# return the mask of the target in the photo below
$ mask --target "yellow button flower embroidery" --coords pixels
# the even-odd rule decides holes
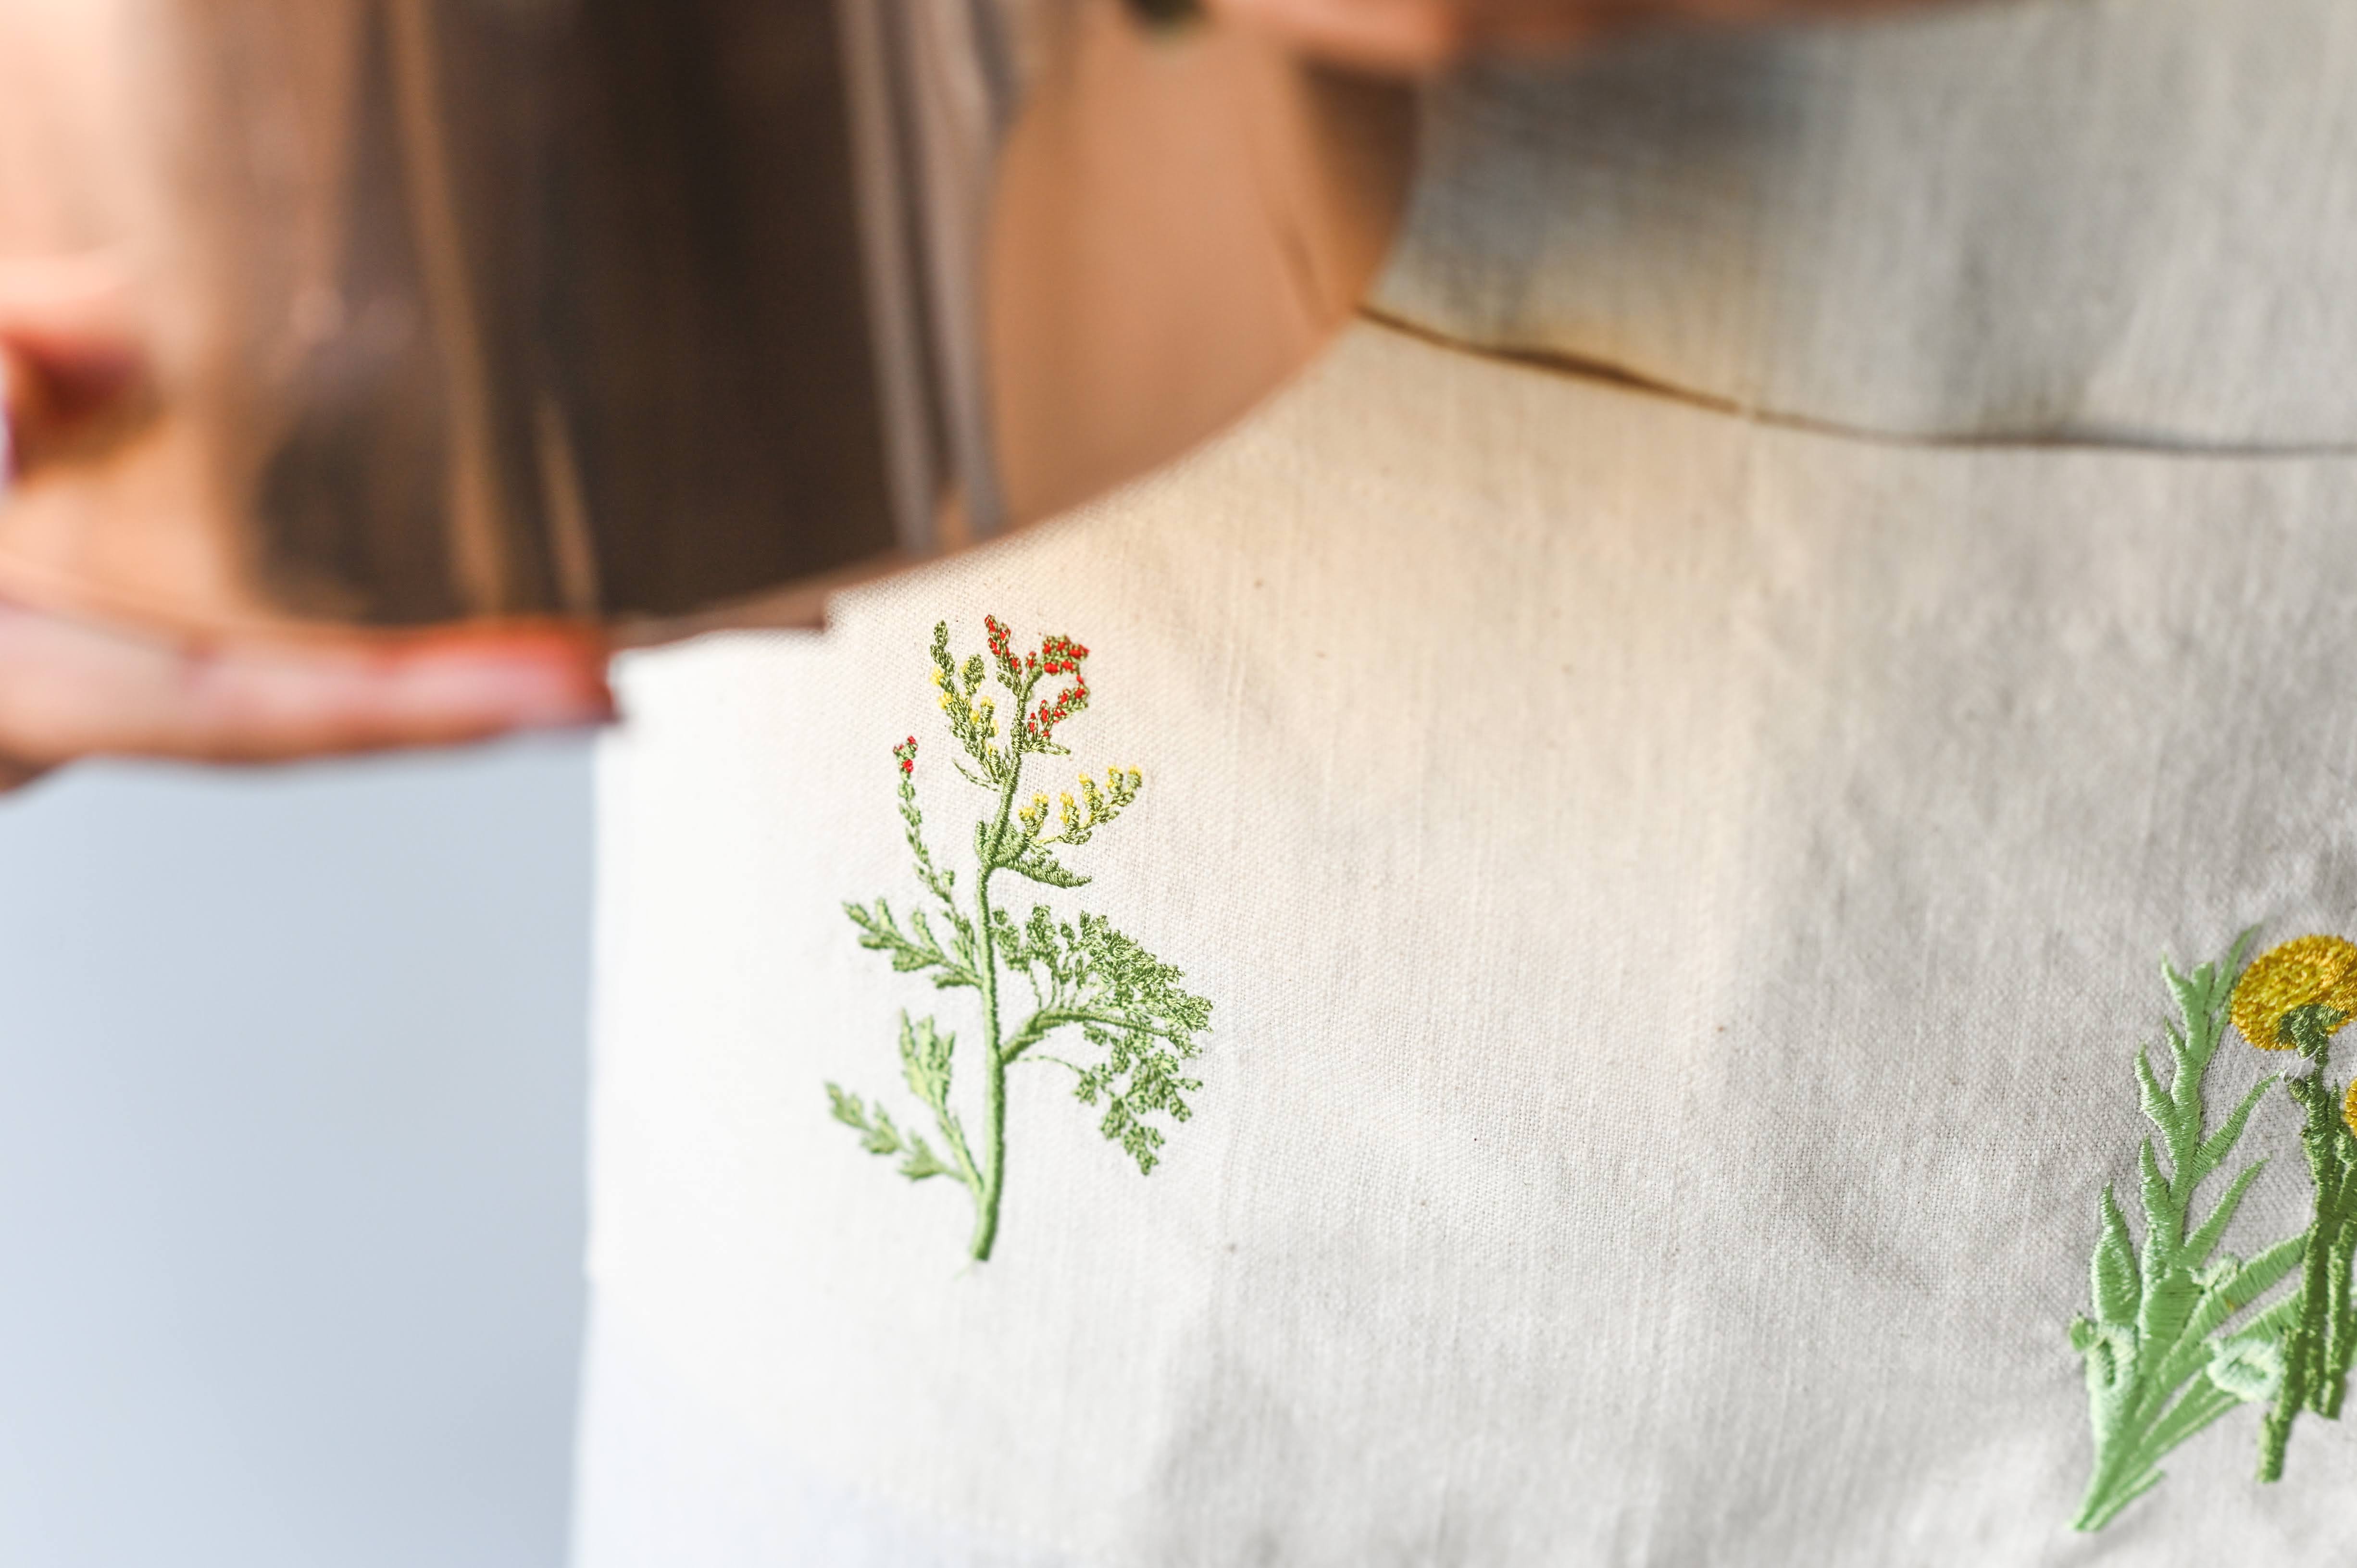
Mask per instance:
[[[2264,1050],[2295,1049],[2298,1043],[2284,1034],[2286,1017],[2302,1007],[2320,1006],[2338,1016],[2324,1031],[2332,1034],[2357,1016],[2357,945],[2336,936],[2309,935],[2280,944],[2252,961],[2233,993],[2231,1021],[2249,1043]]]
[[[2095,1311],[2072,1324],[2072,1343],[2084,1359],[2096,1459],[2077,1528],[2098,1530],[2160,1479],[2159,1458],[2240,1402],[2264,1405],[2256,1478],[2272,1483],[2285,1477],[2288,1439],[2300,1418],[2339,1419],[2357,1360],[2357,1309],[2351,1281],[2357,1265],[2357,1083],[2339,1083],[2332,1070],[2331,1036],[2357,1018],[2357,943],[2338,936],[2308,934],[2268,950],[2235,976],[2247,931],[2222,961],[2186,974],[2163,965],[2181,1018],[2168,1028],[2169,1080],[2164,1084],[2148,1050],[2136,1058],[2139,1100],[2155,1133],[2139,1150],[2144,1237],[2139,1248],[2111,1187],[2104,1190],[2090,1281]],[[2229,1155],[2270,1089],[2277,1085],[2300,1113],[2299,1137],[2315,1197],[2308,1229],[2242,1259],[2218,1248],[2266,1160],[2246,1164],[2201,1219],[2193,1207],[2198,1189]],[[2253,1046],[2301,1058],[2290,1071],[2261,1079],[2221,1124],[2212,1127],[2201,1083],[2228,1023]],[[2265,1299],[2278,1281],[2291,1283],[2287,1294]]]

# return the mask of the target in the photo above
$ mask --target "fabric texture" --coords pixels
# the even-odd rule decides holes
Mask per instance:
[[[1980,0],[1893,19],[1622,48],[1574,73],[1484,71],[1438,94],[1417,207],[1378,306],[1450,338],[1490,347],[1564,355],[1765,413],[1932,439],[2048,438],[2298,448],[2357,442],[2357,295],[2344,285],[2357,217],[2357,11],[2322,0]]]
[[[985,552],[841,597],[825,635],[731,635],[625,661],[626,727],[602,759],[591,1337],[575,1551],[582,1568],[830,1563],[1054,1568],[2306,1563],[2338,1560],[2357,1524],[2351,1422],[2302,1421],[2281,1483],[2253,1480],[2259,1410],[2241,1407],[2168,1456],[2169,1478],[2094,1536],[2072,1532],[2090,1468],[2089,1391],[2067,1327],[2088,1311],[2101,1190],[2137,1190],[2136,1055],[2174,1015],[2158,965],[2215,961],[2241,931],[2357,934],[2357,708],[2342,696],[2357,640],[2357,460],[2288,448],[2347,435],[2332,268],[2348,233],[2324,193],[2357,170],[2357,67],[2334,4],[2078,3],[1982,9],[1902,28],[1637,50],[1558,81],[1473,83],[1440,105],[1433,184],[1383,305],[1422,333],[1614,362],[1724,401],[1878,433],[1801,429],[1369,326],[1246,428],[1111,501]],[[829,1112],[831,1081],[930,1130],[897,1044],[904,1010],[974,1044],[976,1001],[863,950],[845,901],[922,908],[896,791],[909,778],[941,864],[970,865],[977,812],[927,654],[936,623],[980,651],[986,618],[1086,644],[1090,703],[1056,732],[1076,755],[1031,761],[1050,795],[1115,765],[1145,778],[1121,820],[1065,856],[1087,888],[996,887],[1109,918],[1212,1004],[1192,1108],[1143,1176],[1053,1062],[1009,1069],[1006,1211],[990,1261],[967,1262],[973,1212],[950,1178],[906,1182]],[[2298,1122],[2269,1090],[2239,1156],[2267,1156],[2223,1243],[2245,1258],[2309,1221]],[[2006,432],[2022,419],[2046,437],[2123,430],[2251,453],[1910,442],[1889,434]],[[2209,1074],[2213,1118],[2283,1062],[2230,1035]],[[2169,98],[2139,80],[2156,58],[2206,91]],[[2240,225],[2222,169],[2270,203]],[[982,1116],[965,1056],[954,1092],[970,1131]]]

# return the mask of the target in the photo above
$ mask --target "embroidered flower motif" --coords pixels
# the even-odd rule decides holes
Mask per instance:
[[[902,918],[885,900],[845,906],[864,947],[888,955],[896,972],[928,974],[936,990],[976,993],[980,1028],[963,1047],[931,1017],[901,1016],[899,1051],[905,1083],[933,1119],[932,1135],[895,1121],[885,1104],[826,1085],[834,1117],[857,1132],[867,1153],[894,1159],[910,1181],[947,1178],[968,1189],[975,1215],[971,1256],[987,1261],[996,1242],[1006,1182],[1009,1069],[1032,1061],[1073,1073],[1075,1099],[1103,1111],[1098,1130],[1149,1175],[1161,1159],[1167,1133],[1157,1121],[1186,1122],[1200,1082],[1187,1074],[1209,1026],[1211,1003],[1180,988],[1184,974],[1092,913],[1066,921],[1042,903],[1017,920],[1010,878],[1064,891],[1090,883],[1055,853],[1082,847],[1136,803],[1145,779],[1140,769],[1118,767],[1058,795],[1051,834],[1049,796],[1035,791],[1018,807],[1026,767],[1071,754],[1054,730],[1088,705],[1084,646],[1059,635],[1018,654],[1008,628],[993,616],[985,619],[988,656],[953,657],[946,624],[935,628],[929,676],[963,755],[952,754],[951,768],[985,796],[972,838],[974,860],[970,882],[932,858],[913,776],[917,739],[895,747],[900,812],[917,877],[931,900]],[[969,1083],[979,1078],[981,1115],[969,1134],[952,1072],[962,1062]],[[982,693],[994,670],[1016,720],[1001,742],[994,699]],[[1043,682],[1070,680],[1052,698],[1040,693]],[[1017,1007],[1018,975],[1032,1005]]]
[[[2280,1344],[2281,1376],[2268,1393],[2273,1404],[2261,1431],[2259,1478],[2270,1482],[2282,1477],[2288,1437],[2301,1413],[2337,1420],[2357,1350],[2357,1308],[2351,1293],[2352,1262],[2357,1262],[2357,1084],[2337,1093],[2330,1083],[2331,1036],[2357,1017],[2357,944],[2339,936],[2311,934],[2280,944],[2255,959],[2233,988],[2230,1015],[2234,1027],[2253,1045],[2266,1050],[2298,1050],[2309,1069],[2283,1077],[2282,1089],[2302,1113],[2301,1140],[2314,1192],[2313,1218],[2303,1240],[2298,1285]]]
[[[2357,945],[2337,936],[2309,935],[2280,944],[2253,961],[2233,991],[2231,1015],[2234,1026],[2251,1045],[2266,1051],[2315,1047],[2294,1036],[2319,1030],[2327,1036],[2357,1017]],[[2301,1017],[2304,1009],[2320,1010]]]
[[[2158,1464],[2169,1450],[2243,1402],[2262,1405],[2257,1479],[2269,1483],[2284,1477],[2288,1441],[2299,1419],[2339,1419],[2357,1352],[2357,1303],[2351,1289],[2357,1264],[2357,1084],[2333,1085],[2332,1036],[2357,1017],[2357,943],[2336,935],[2305,935],[2270,949],[2236,974],[2248,933],[2219,961],[2185,973],[2163,965],[2180,1017],[2166,1028],[2169,1072],[2165,1083],[2147,1051],[2136,1058],[2139,1102],[2155,1133],[2139,1151],[2140,1244],[2111,1187],[2104,1189],[2090,1281],[2094,1311],[2073,1321],[2071,1338],[2085,1362],[2095,1461],[2077,1528],[2096,1530],[2162,1478]],[[2256,1111],[2277,1085],[2300,1114],[2299,1138],[2314,1197],[2309,1226],[2244,1259],[2221,1250],[2227,1230],[2266,1161],[2246,1163],[2202,1217],[2197,1191],[2229,1156]],[[2228,1024],[2255,1047],[2302,1058],[2291,1072],[2262,1079],[2214,1125],[2205,1105],[2203,1079]]]

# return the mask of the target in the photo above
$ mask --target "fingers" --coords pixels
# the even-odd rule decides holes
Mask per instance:
[[[604,676],[606,649],[594,634],[552,629],[454,630],[399,639],[354,635],[341,639],[200,642],[70,619],[0,599],[0,791],[81,756],[137,755],[224,762],[258,762],[479,740],[519,730],[576,727],[608,721],[614,707]],[[35,478],[43,467],[102,458],[110,444],[136,428],[153,403],[140,332],[122,271],[104,254],[0,262],[0,410],[13,436],[16,472]]]
[[[1211,0],[1215,10],[1271,34],[1303,52],[1348,67],[1386,74],[1422,75],[1441,70],[1474,50],[1540,54],[1563,52],[1664,9],[1665,0]]]
[[[1456,0],[1211,0],[1212,9],[1277,38],[1303,52],[1349,67],[1385,73],[1419,74],[1437,70],[1455,59],[1468,44],[1469,8]]]
[[[224,761],[271,761],[300,757],[460,744],[519,731],[576,728],[610,721],[615,707],[604,677],[602,652],[582,639],[554,635],[493,637],[455,635],[401,651],[289,656],[242,650],[213,650],[184,656],[148,731],[125,737],[142,752]]]
[[[225,762],[258,762],[479,740],[516,731],[578,727],[608,722],[614,707],[604,676],[605,651],[594,639],[563,630],[441,632],[412,640],[269,646],[173,644],[0,604],[0,789],[81,756],[138,755]]]
[[[0,796],[11,793],[45,776],[51,769],[37,765],[20,763],[11,758],[0,757]]]
[[[88,338],[127,339],[133,329],[126,274],[111,252],[101,251],[58,255],[0,258],[0,335],[68,345]]]
[[[1212,9],[1280,38],[1299,50],[1346,66],[1385,73],[1415,75],[1435,72],[1476,51],[1529,55],[1558,54],[1633,28],[1656,24],[1749,25],[1792,18],[1849,15],[1898,9],[1921,0],[1206,0]]]
[[[60,456],[87,448],[132,426],[146,406],[146,372],[124,276],[111,257],[103,253],[0,261],[0,411],[8,424],[15,473],[27,472]]]

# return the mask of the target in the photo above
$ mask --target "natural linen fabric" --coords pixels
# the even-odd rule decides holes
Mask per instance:
[[[2357,7],[2327,0],[1979,0],[1898,20],[1631,48],[1572,75],[1486,72],[1440,94],[1411,231],[1378,305],[1440,333],[1481,345],[1563,355],[1772,414],[1889,434],[2302,446],[2357,442],[2357,290],[2348,286],[2357,224]]]
[[[2085,1468],[2085,1395],[2062,1326],[2083,1305],[2096,1189],[2133,1173],[2132,1047],[2159,1032],[2157,956],[2211,957],[2243,924],[2331,929],[2357,907],[2349,607],[2357,601],[2357,464],[2086,453],[1919,453],[1780,432],[1367,331],[1272,414],[1178,473],[1005,549],[847,597],[826,638],[731,638],[634,663],[625,676],[632,723],[605,764],[593,1358],[580,1554],[585,1564],[1014,1560],[1094,1563],[2029,1563],[2085,1556],[2066,1530]],[[984,613],[1089,641],[1095,703],[1074,741],[1146,771],[1142,804],[1092,850],[1092,903],[1174,960],[1217,1005],[1198,1116],[1141,1179],[1043,1069],[1013,1101],[1017,1171],[999,1257],[962,1267],[967,1213],[954,1191],[904,1185],[828,1118],[822,1083],[894,1088],[896,1011],[957,1007],[857,948],[838,901],[909,891],[888,749],[911,732],[940,746],[923,648],[944,616],[975,644]],[[2303,1428],[2290,1481],[2256,1489],[2245,1423],[2228,1421],[2178,1454],[2174,1478],[2103,1539],[2117,1562],[2317,1561],[2357,1523],[2341,1426]],[[940,1530],[936,1554],[810,1544],[836,1495]],[[2303,1195],[2293,1180],[2255,1192],[2236,1237],[2296,1230]],[[2226,1103],[2263,1069],[2238,1043],[2215,1075]],[[2299,1155],[2272,1124],[2255,1134],[2288,1171]],[[936,842],[965,831],[943,789]]]
[[[728,636],[625,661],[627,726],[602,758],[591,1336],[575,1549],[581,1568],[1012,1568],[2316,1563],[2357,1538],[2352,1423],[2302,1422],[2281,1484],[2253,1482],[2257,1411],[2240,1409],[2169,1457],[2169,1479],[2093,1538],[2070,1531],[2090,1462],[2086,1388],[2064,1329],[2087,1301],[2099,1189],[2136,1190],[2134,1053],[2169,1016],[2157,961],[2213,960],[2239,930],[2357,932],[2357,460],[2282,448],[2348,435],[2349,403],[2324,369],[2351,322],[2314,207],[2252,213],[2169,167],[2217,169],[2237,134],[2254,189],[2341,191],[2357,176],[2356,76],[2336,4],[2072,0],[1861,35],[1643,50],[1553,84],[1469,88],[1444,111],[1437,179],[1384,304],[1421,330],[1603,359],[1769,412],[1888,432],[2130,431],[2264,452],[1916,444],[1767,423],[1367,327],[1275,406],[1178,470],[1004,546],[841,598],[825,636]],[[968,1266],[963,1193],[903,1182],[827,1114],[828,1080],[910,1109],[893,1041],[903,1008],[970,1036],[973,1005],[860,950],[844,900],[914,902],[890,749],[913,734],[934,850],[961,863],[978,795],[955,780],[925,650],[937,620],[978,650],[985,615],[1092,649],[1071,770],[1142,769],[1140,802],[1072,861],[1096,879],[1079,899],[1179,966],[1214,1006],[1196,1112],[1142,1178],[1049,1066],[1014,1069],[1008,1193],[996,1257]],[[1484,125],[1568,147],[1638,81],[1745,81],[1817,128],[1758,154],[1772,180],[1723,181],[1670,122],[1609,132],[1577,180]],[[2050,156],[1972,160],[1932,105],[1893,133],[1878,70],[1963,101],[2043,81]],[[2244,1141],[2271,1161],[2225,1243],[2244,1256],[2307,1222],[2300,1150],[2276,1091]],[[2209,96],[2171,113],[2127,81],[2170,30],[2212,39]],[[2081,202],[2169,215],[2080,273],[2042,224]],[[2213,1119],[2277,1062],[2230,1036],[2210,1078]],[[1954,199],[1878,210],[1839,193],[1905,188],[1908,167],[1945,170]],[[2309,42],[2293,58],[2244,16],[2264,11]],[[1776,276],[1738,309],[1718,290],[1758,266]],[[1683,234],[1727,236],[1725,254],[1682,257]],[[2291,237],[2280,255],[2236,225],[2266,220]],[[1956,327],[1964,272],[1988,308]]]

